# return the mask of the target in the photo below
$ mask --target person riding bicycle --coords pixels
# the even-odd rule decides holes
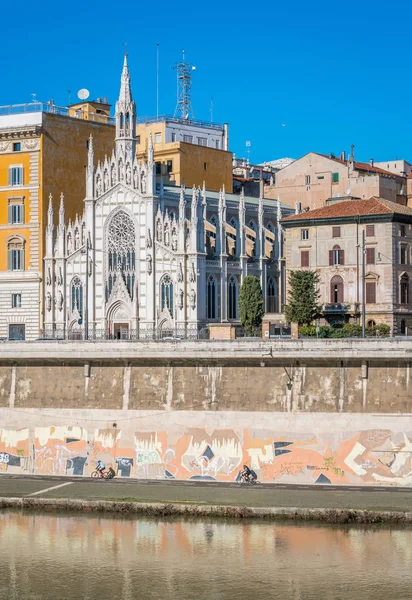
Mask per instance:
[[[104,477],[104,472],[106,467],[104,463],[100,460],[97,461],[96,469],[99,473],[102,478]]]
[[[247,465],[245,464],[243,465],[243,469],[241,472],[241,478],[243,481],[247,481],[251,475],[251,471]]]

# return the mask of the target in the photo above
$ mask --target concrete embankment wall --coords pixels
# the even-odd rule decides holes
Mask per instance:
[[[120,477],[165,478],[234,480],[243,462],[251,465],[262,481],[310,483],[412,485],[412,383],[410,379],[412,344],[407,341],[306,341],[268,342],[90,343],[11,343],[0,346],[0,472],[17,473],[89,475],[98,459],[113,465]]]

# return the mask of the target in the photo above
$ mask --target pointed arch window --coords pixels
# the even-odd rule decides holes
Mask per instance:
[[[403,274],[401,278],[400,279],[400,303],[403,304],[408,304],[409,302],[409,278],[407,274]]]
[[[160,288],[161,300],[161,310],[168,309],[171,315],[173,316],[173,312],[174,288],[173,283],[169,275],[164,275],[161,280]]]
[[[109,297],[117,277],[121,275],[128,290],[131,299],[133,300],[135,291],[136,267],[136,243],[135,226],[132,219],[126,212],[121,210],[116,213],[110,220],[107,232],[108,260],[108,268],[106,285],[107,297]]]
[[[77,276],[72,279],[71,285],[71,311],[73,312],[77,310],[81,316],[83,313],[83,286],[80,278]]]
[[[210,275],[207,282],[207,311],[208,319],[212,320],[217,318],[217,313],[216,309],[217,305],[217,288],[216,281],[213,275]]]
[[[238,289],[237,280],[235,276],[230,276],[228,283],[228,319],[238,319]]]
[[[267,312],[271,313],[277,312],[277,282],[275,277],[272,276],[267,279]]]

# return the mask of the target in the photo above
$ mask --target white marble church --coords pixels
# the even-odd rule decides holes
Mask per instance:
[[[44,298],[44,336],[83,338],[141,338],[172,335],[192,337],[209,322],[238,322],[238,295],[243,278],[250,273],[260,278],[266,312],[278,312],[283,301],[282,235],[277,225],[280,218],[294,211],[278,202],[229,194],[209,192],[199,187],[191,190],[162,185],[156,190],[153,145],[150,137],[146,161],[139,162],[136,157],[136,110],[132,95],[127,60],[125,56],[121,80],[120,96],[116,104],[116,140],[112,156],[106,158],[103,164],[94,165],[93,140],[89,140],[86,192],[83,215],[73,222],[65,223],[63,195],[56,227],[50,201],[46,242]]]

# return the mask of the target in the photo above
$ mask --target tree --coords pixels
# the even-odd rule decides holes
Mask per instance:
[[[254,327],[258,327],[261,325],[263,313],[263,298],[262,291],[259,279],[254,276],[249,275],[244,278],[239,295],[239,314],[242,325],[249,331]]]
[[[317,272],[303,270],[291,271],[289,277],[289,286],[288,303],[285,307],[285,316],[288,323],[295,323],[309,325],[317,316],[321,312],[321,307],[318,302],[320,294],[318,290],[319,278]]]

